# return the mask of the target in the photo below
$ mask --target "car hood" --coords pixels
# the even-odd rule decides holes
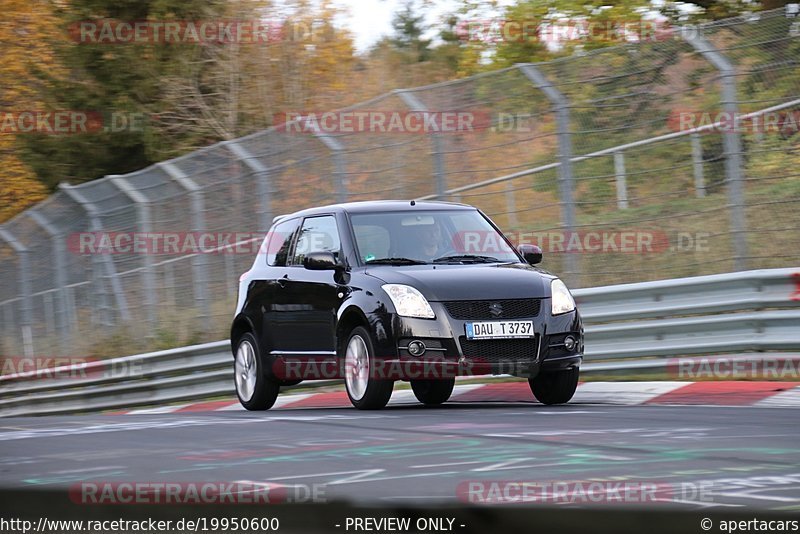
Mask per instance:
[[[529,298],[542,298],[550,296],[549,281],[555,278],[547,272],[531,266],[522,264],[499,264],[453,265],[440,264],[441,265],[400,266],[370,266],[366,273],[387,283],[403,284],[415,287],[430,301],[502,299]]]

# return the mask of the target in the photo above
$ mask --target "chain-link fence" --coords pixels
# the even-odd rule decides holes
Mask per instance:
[[[250,266],[255,252],[238,254],[223,243],[212,254],[167,247],[120,253],[92,253],[91,236],[174,234],[199,236],[231,233],[250,243],[268,229],[274,215],[324,203],[385,198],[436,198],[466,202],[482,208],[519,242],[531,241],[544,247],[544,266],[562,275],[573,288],[796,264],[800,258],[800,127],[800,23],[779,10],[675,32],[660,41],[627,44],[544,63],[524,65],[431,86],[395,91],[353,107],[349,111],[466,113],[479,127],[425,133],[360,131],[300,131],[285,125],[227,142],[124,176],[113,176],[74,187],[64,184],[55,195],[0,227],[0,316],[3,354],[84,354],[88,350],[103,356],[224,337],[235,304],[238,275]]]

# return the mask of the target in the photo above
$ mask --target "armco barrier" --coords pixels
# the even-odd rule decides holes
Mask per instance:
[[[769,351],[784,351],[775,358],[800,351],[800,267],[752,271],[575,290],[575,296],[586,323],[586,337],[584,373],[637,371],[664,368],[667,357],[722,354],[749,360],[771,359]],[[233,395],[232,358],[228,340],[91,363],[85,367],[86,378],[38,379],[17,375],[0,376],[0,416],[71,413],[126,408]],[[123,373],[120,377],[95,376],[92,371],[110,365],[122,368],[135,368],[137,373]],[[70,370],[65,368],[54,373],[58,376]],[[651,356],[662,359],[643,360]]]

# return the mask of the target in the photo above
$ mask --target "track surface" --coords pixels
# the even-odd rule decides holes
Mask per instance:
[[[0,419],[0,486],[9,487],[65,488],[82,481],[124,482],[268,481],[286,485],[324,484],[326,499],[345,498],[358,502],[406,503],[457,502],[457,487],[468,481],[517,481],[610,480],[655,483],[692,483],[710,490],[703,499],[669,499],[669,505],[694,508],[732,506],[779,510],[800,510],[800,429],[796,408],[751,406],[619,406],[576,403],[552,408],[530,403],[455,403],[436,408],[400,404],[375,412],[361,412],[351,408],[299,409],[254,413],[239,411],[130,415],[62,416]]]

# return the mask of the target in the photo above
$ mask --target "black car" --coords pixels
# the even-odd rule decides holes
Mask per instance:
[[[451,395],[457,375],[508,374],[527,378],[534,396],[544,404],[568,403],[576,390],[583,348],[583,326],[570,292],[559,278],[533,265],[542,261],[541,249],[530,244],[515,248],[487,216],[472,206],[443,202],[377,201],[342,204],[313,208],[276,218],[251,269],[240,278],[239,297],[231,332],[237,395],[247,410],[264,410],[273,406],[281,386],[312,379],[344,378],[349,399],[359,409],[379,409],[388,403],[395,380],[408,380],[418,401],[433,405],[445,402]]]

